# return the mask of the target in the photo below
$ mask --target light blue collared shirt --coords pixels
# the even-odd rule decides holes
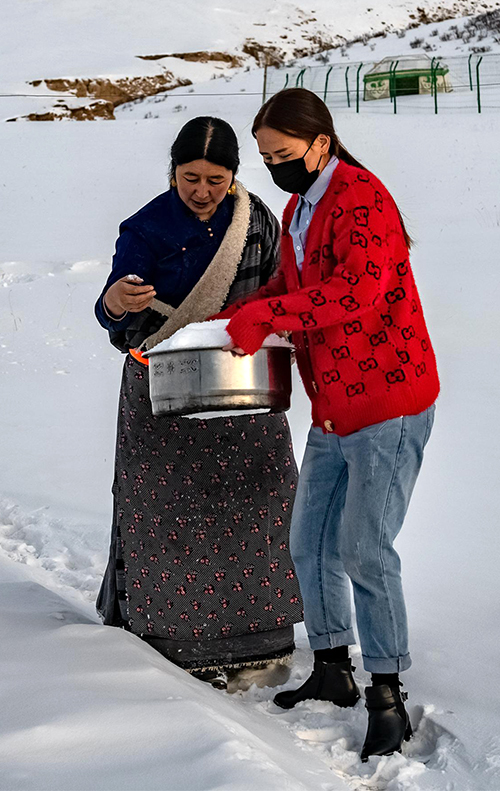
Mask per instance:
[[[304,196],[299,196],[299,198],[289,229],[293,242],[297,266],[300,272],[302,270],[302,266],[304,259],[304,254],[309,226],[318,203],[324,195],[328,187],[333,173],[339,162],[338,158],[334,154],[323,170]]]

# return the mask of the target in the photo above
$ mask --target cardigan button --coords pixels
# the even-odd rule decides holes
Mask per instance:
[[[327,432],[333,432],[334,428],[334,424],[329,420],[325,420],[324,422],[324,426]]]

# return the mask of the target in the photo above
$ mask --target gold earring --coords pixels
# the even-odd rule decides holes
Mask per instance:
[[[228,195],[234,196],[236,193],[236,183],[233,183],[231,187],[228,190]]]
[[[172,177],[170,181],[171,186],[173,187],[177,187],[177,183],[175,179],[175,177]]]

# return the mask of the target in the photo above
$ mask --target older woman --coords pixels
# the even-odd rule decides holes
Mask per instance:
[[[153,416],[148,393],[147,361],[137,349],[148,348],[190,322],[201,321],[265,285],[278,266],[279,224],[265,204],[234,179],[239,166],[238,145],[233,129],[221,119],[200,116],[186,123],[172,146],[171,187],[121,224],[111,273],[95,308],[98,321],[108,330],[111,342],[126,354],[120,396],[114,485],[114,512],[110,556],[97,605],[105,624],[123,627],[142,637],[173,662],[208,681],[231,669],[284,661],[293,651],[293,624],[302,619],[302,603],[289,551],[289,527],[297,475],[288,425],[284,414],[248,415],[202,420]]]

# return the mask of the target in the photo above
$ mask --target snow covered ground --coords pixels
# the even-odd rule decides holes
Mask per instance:
[[[495,117],[402,117],[337,115],[340,136],[387,184],[403,208],[416,241],[413,263],[438,356],[443,387],[433,437],[400,541],[411,626],[414,667],[405,675],[417,737],[399,755],[361,765],[357,756],[366,723],[362,702],[349,713],[321,703],[306,703],[286,714],[271,704],[273,690],[255,688],[229,696],[197,684],[130,636],[98,625],[91,608],[105,563],[109,531],[115,415],[121,359],[93,318],[92,305],[107,274],[118,222],[164,188],[169,144],[188,111],[164,119],[112,124],[8,124],[0,127],[5,163],[2,185],[0,361],[2,392],[0,472],[2,577],[7,572],[0,608],[7,623],[3,629],[1,686],[7,700],[0,715],[1,789],[172,789],[352,789],[496,791],[500,788],[498,621],[498,483],[500,452],[494,439],[500,386],[497,258],[500,232],[499,165],[493,154],[499,130]],[[251,119],[230,101],[216,110],[234,124],[242,143],[242,181],[280,213],[284,202],[262,166],[248,128]],[[297,381],[291,418],[297,456],[300,460],[308,427],[306,399]],[[306,676],[311,660],[302,629],[290,686]],[[367,681],[358,660],[357,678]]]
[[[327,766],[318,767],[314,757],[294,750],[291,736],[267,715],[268,704],[256,701],[252,708],[189,677],[185,672],[165,662],[155,651],[123,631],[103,628],[90,615],[40,584],[26,568],[0,559],[0,626],[3,637],[0,648],[2,715],[0,727],[1,791],[40,791],[141,791],[145,789],[170,789],[177,791],[205,791],[211,789],[298,791],[314,787],[309,783],[312,776],[324,791],[342,789],[345,785],[329,771]]]
[[[271,704],[275,690],[255,687],[231,696],[196,682],[127,633],[99,626],[93,607],[108,551],[116,406],[122,359],[93,317],[93,305],[106,278],[119,222],[165,188],[169,147],[181,124],[196,114],[216,114],[232,122],[242,144],[240,179],[280,216],[285,201],[261,163],[249,127],[259,106],[262,72],[239,70],[230,81],[209,79],[210,65],[184,63],[196,84],[116,110],[117,123],[1,124],[2,177],[0,181],[0,584],[0,791],[209,791],[336,791],[500,791],[499,502],[500,449],[494,440],[500,394],[498,253],[500,237],[498,114],[478,116],[453,104],[439,117],[417,109],[425,97],[408,97],[402,117],[335,107],[335,121],[345,145],[384,181],[401,205],[416,244],[411,258],[437,354],[442,384],[434,431],[398,548],[402,556],[412,639],[413,668],[404,675],[416,737],[396,756],[360,763],[358,756],[367,720],[362,700],[352,712],[311,701],[285,713]],[[95,4],[29,4],[34,16],[19,50],[6,51],[4,78],[11,86],[31,77],[82,74],[91,63],[100,74],[133,73],[124,29],[137,19],[136,6],[126,0],[115,22],[114,50],[109,50],[109,12]],[[242,38],[276,19],[262,0],[251,11],[233,4],[209,11],[214,25],[186,30],[197,3],[184,4],[175,18],[150,16],[159,4],[148,0],[147,13],[137,24],[136,53],[174,50],[163,36],[168,22],[176,32],[175,50],[238,47]],[[408,45],[417,34],[432,43],[432,27],[349,47],[345,63],[415,50]],[[309,404],[297,378],[290,415],[297,459],[301,459],[308,428]],[[342,1],[337,19],[355,35],[374,26],[361,0],[349,9]],[[312,659],[301,627],[289,687],[307,677]],[[406,24],[413,2],[373,6],[379,23]],[[78,17],[81,35],[94,42],[92,51],[75,46],[75,21]],[[323,0],[304,10],[326,20],[330,4]],[[445,57],[468,50],[458,41],[442,42]],[[22,18],[17,2],[5,4],[11,22]],[[360,684],[368,682],[358,654],[354,657]],[[316,59],[296,63],[315,67]]]

